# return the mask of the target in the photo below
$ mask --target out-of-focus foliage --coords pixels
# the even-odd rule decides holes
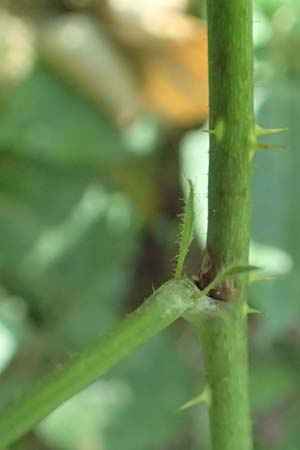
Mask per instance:
[[[0,152],[1,165],[0,256],[1,298],[0,308],[1,386],[1,405],[5,404],[108,328],[121,316],[136,306],[150,290],[172,274],[173,225],[177,209],[177,193],[173,194],[177,176],[173,149],[171,165],[164,155],[166,145],[172,141],[170,127],[164,122],[173,120],[170,114],[154,114],[150,105],[152,96],[148,71],[157,54],[147,41],[147,56],[143,55],[143,46],[133,50],[119,35],[128,25],[111,25],[110,20],[94,9],[77,11],[75,3],[20,2],[19,8],[0,10],[0,18],[4,22],[1,56]],[[180,327],[162,335],[118,367],[108,377],[62,407],[19,444],[24,449],[115,449],[121,445],[123,449],[158,447],[169,442],[190,440],[192,423],[188,429],[188,417],[173,416],[176,408],[192,395],[198,384],[192,374],[193,358],[186,358],[184,347],[174,337],[183,332]],[[162,52],[168,54],[161,78],[172,78],[173,54],[182,43],[171,36],[163,44]],[[200,113],[193,113],[193,122],[207,115],[207,103],[203,100],[207,95],[207,78],[203,77],[203,86],[197,86]],[[175,62],[180,80],[174,80],[171,92],[188,83],[190,70],[183,61]],[[191,117],[174,101],[180,120],[190,122]],[[165,211],[161,191],[170,197],[169,211]],[[187,26],[203,27],[197,21],[182,17]],[[162,110],[168,102],[162,95],[157,108]],[[138,37],[146,33],[140,24]],[[157,34],[155,45],[159,48],[160,42]],[[148,258],[149,266],[140,263]],[[205,67],[200,66],[200,72],[206,73]],[[195,101],[191,95],[187,103]]]
[[[205,11],[204,2],[177,0],[162,1],[114,0],[20,0],[16,2],[4,1],[0,13],[0,322],[0,400],[3,405],[36,382],[52,368],[60,364],[140,303],[148,293],[173,274],[177,226],[176,215],[180,210],[180,180],[195,179],[196,193],[197,244],[189,256],[189,272],[197,273],[206,230],[207,198],[208,136],[199,127],[208,117],[205,24],[194,16]],[[261,126],[268,127],[289,127],[286,134],[268,136],[267,143],[288,144],[288,149],[260,152],[255,157],[251,262],[263,267],[266,274],[279,276],[278,281],[262,281],[251,286],[251,304],[263,310],[263,315],[250,321],[251,395],[253,402],[256,450],[292,450],[299,447],[298,424],[300,388],[299,313],[300,219],[298,175],[299,169],[300,71],[298,54],[300,50],[299,6],[297,1],[256,0],[254,28],[255,45],[256,115]],[[25,450],[133,450],[209,449],[207,414],[201,405],[176,416],[175,409],[196,395],[203,384],[203,374],[196,339],[181,321],[112,370],[108,376],[62,406],[15,448]]]
[[[288,131],[281,135],[272,135],[264,142],[287,145],[287,149],[262,152],[257,155],[255,161],[253,228],[253,237],[259,242],[279,249],[292,259],[292,269],[280,279],[274,282],[262,282],[253,287],[252,295],[253,301],[264,313],[255,334],[254,348],[257,352],[257,360],[254,364],[253,375],[253,401],[258,404],[257,428],[260,439],[258,449],[271,449],[280,450],[299,447],[298,409],[300,394],[299,386],[300,374],[299,351],[300,337],[298,332],[300,320],[299,306],[300,292],[299,274],[300,266],[300,236],[299,179],[300,161],[299,156],[300,136],[298,123],[300,119],[300,68],[298,55],[300,48],[300,6],[298,1],[288,1],[283,3],[259,1],[263,20],[271,32],[264,45],[257,48],[258,67],[257,74],[259,105],[257,113],[259,123],[265,127],[287,127]],[[278,261],[281,271],[285,273],[285,266]]]

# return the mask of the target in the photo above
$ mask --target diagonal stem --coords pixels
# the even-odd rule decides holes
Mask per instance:
[[[193,296],[199,292],[191,281],[181,279],[179,280],[171,280],[164,284],[137,309],[109,332],[101,337],[92,345],[52,374],[39,385],[34,388],[2,412],[0,416],[0,449],[2,450],[20,438],[57,407],[96,380],[120,360],[171,324],[195,303]],[[206,302],[203,307],[208,307]]]
[[[3,411],[0,417],[0,449],[3,450],[31,429],[45,417],[64,402],[82,390],[105,373],[120,360],[160,332],[181,316],[192,322],[194,317],[208,317],[212,314],[218,315],[219,305],[207,297],[208,291],[214,288],[217,283],[238,274],[246,273],[255,269],[251,266],[234,266],[224,270],[205,290],[199,291],[191,280],[185,279],[176,279],[166,282],[155,292],[138,308],[119,324],[109,332],[101,337],[93,344],[51,375],[40,384]]]

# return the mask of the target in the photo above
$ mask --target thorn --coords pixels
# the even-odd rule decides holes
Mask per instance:
[[[211,393],[210,389],[208,385],[206,385],[203,390],[200,394],[189,401],[185,403],[176,410],[177,413],[181,412],[194,406],[201,403],[205,403],[208,407],[210,407],[211,401]]]
[[[211,129],[201,129],[201,131],[206,133],[213,134],[213,135],[216,134],[216,130],[214,129],[209,130]]]
[[[256,125],[255,133],[257,137],[259,136],[272,134],[280,132],[288,131],[288,128],[261,128],[260,126]]]
[[[257,143],[256,148],[256,150],[265,150],[282,149],[287,149],[287,146],[285,145],[269,145],[265,144]]]
[[[249,279],[249,284],[253,284],[254,282],[261,281],[276,281],[280,279],[281,277],[282,276],[268,275],[262,275],[250,274]]]
[[[247,304],[244,305],[244,310],[243,312],[245,317],[249,315],[250,314],[261,314],[263,313],[259,310],[251,307]]]

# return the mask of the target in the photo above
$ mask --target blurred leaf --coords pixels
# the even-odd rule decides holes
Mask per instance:
[[[251,371],[250,384],[251,398],[252,404],[256,414],[269,410],[270,410],[285,399],[293,397],[299,388],[299,375],[293,371],[293,368],[283,365],[280,360],[270,362],[269,360],[267,365],[263,360],[260,360],[260,364],[253,367]]]
[[[119,368],[113,369],[113,374],[119,374],[131,385],[132,398],[126,409],[120,410],[111,423],[106,433],[108,450],[114,450],[122,443],[122,450],[131,450],[135,448],[142,450],[155,449],[173,437],[184,432],[190,419],[189,415],[175,415],[176,408],[195,392],[193,376],[185,361],[184,352],[180,352],[169,330],[168,331],[153,340],[143,348],[122,363]]]
[[[30,306],[30,314],[38,314],[51,322],[59,306],[69,314],[55,321],[57,336],[53,332],[53,338],[70,340],[78,345],[93,336],[107,323],[115,317],[116,307],[124,297],[129,287],[128,278],[131,274],[130,263],[138,247],[139,218],[127,195],[119,191],[122,185],[124,190],[147,194],[148,187],[137,188],[136,181],[141,184],[143,159],[158,144],[159,127],[157,121],[145,118],[121,132],[89,103],[81,98],[66,84],[57,78],[47,67],[39,64],[31,76],[19,86],[1,107],[0,140],[1,178],[1,245],[0,268],[3,282],[7,288],[24,297]],[[114,192],[107,185],[119,186]],[[106,188],[99,179],[100,172]]]
[[[122,140],[121,135],[107,119],[89,103],[78,96],[62,81],[55,76],[50,70],[40,64],[28,79],[18,86],[12,95],[1,108],[0,139],[0,147],[25,155],[49,162],[64,164],[113,164],[116,159],[127,159],[126,148]]]
[[[38,427],[37,432],[48,443],[58,449],[67,450],[83,450],[87,448],[90,450],[97,450],[100,448],[107,448],[105,436],[106,429],[119,413],[121,411],[125,409],[132,400],[132,393],[129,385],[123,380],[112,379],[108,381],[99,381],[85,390],[75,397],[65,403],[43,421]]]
[[[259,450],[286,450],[287,448],[296,449],[298,444],[298,433],[299,429],[298,422],[299,382],[299,374],[288,364],[283,364],[280,359],[270,355],[269,349],[267,353],[261,354],[255,366],[252,365],[250,381],[250,395],[256,419],[255,418],[254,426],[256,437],[256,443],[255,447]]]
[[[300,160],[298,149],[300,145],[299,134],[300,106],[300,84],[287,79],[280,82],[274,82],[267,91],[266,99],[259,112],[259,123],[266,127],[288,127],[289,131],[280,135],[272,135],[266,138],[265,142],[277,144],[288,144],[288,150],[275,150],[271,152],[257,152],[254,163],[254,204],[252,227],[254,238],[265,245],[278,248],[293,260],[293,270],[289,276],[281,280],[261,283],[254,285],[251,291],[257,306],[264,312],[261,329],[267,341],[275,338],[294,324],[298,328],[300,320],[299,307],[300,291],[299,280],[300,256],[300,225],[299,202],[298,194],[300,190],[299,180]],[[278,262],[278,272],[283,271],[279,261]]]
[[[267,275],[265,276],[281,277],[284,275],[289,274],[293,266],[293,262],[291,256],[286,252],[275,246],[268,245],[259,243],[255,241],[251,241],[250,246],[250,261],[252,262],[263,270],[262,276]]]
[[[61,168],[41,166],[7,154],[1,158],[0,178],[1,182],[0,242],[1,249],[0,268],[1,279],[6,288],[24,298],[28,302],[30,314],[37,315],[50,323],[52,327],[53,339],[52,345],[61,338],[61,348],[65,340],[78,346],[92,338],[113,320],[117,313],[116,308],[121,302],[129,288],[128,280],[132,273],[131,264],[139,245],[139,220],[128,197],[120,192],[108,190],[95,179],[91,179],[87,174],[65,171]]]
[[[112,370],[108,380],[98,382],[65,404],[47,418],[38,428],[38,433],[45,437],[46,441],[59,449],[68,450],[84,450],[88,444],[89,448],[97,450],[101,447],[114,450],[122,443],[122,450],[157,448],[175,435],[186,430],[188,415],[175,416],[175,410],[186,395],[190,395],[193,388],[192,375],[184,362],[183,354],[174,346],[174,341],[169,332],[159,336],[125,360]],[[170,371],[173,375],[170,379]]]
[[[7,327],[0,320],[0,374],[7,365],[13,356],[16,350],[16,343],[15,339],[13,335]]]
[[[294,8],[296,14],[297,8],[299,8],[299,4],[298,0],[285,0],[284,4],[280,2],[277,1],[279,0],[255,0],[255,3],[258,8],[270,19],[277,10],[283,6],[285,6],[288,8]]]

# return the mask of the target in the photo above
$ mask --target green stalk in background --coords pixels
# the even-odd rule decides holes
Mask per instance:
[[[200,273],[200,283],[203,289],[221,270],[233,263],[248,264],[251,180],[251,157],[253,149],[254,118],[253,111],[253,58],[252,35],[252,0],[207,0],[207,11],[209,60],[210,120],[209,206],[207,246],[205,250]],[[238,280],[234,278],[228,279],[219,284],[210,294],[223,304],[224,313],[205,321],[199,320],[197,324],[203,350],[207,381],[211,392],[210,415],[213,450],[248,450],[252,449],[251,426],[249,410],[248,390],[247,337],[247,290],[248,278],[244,275]]]

